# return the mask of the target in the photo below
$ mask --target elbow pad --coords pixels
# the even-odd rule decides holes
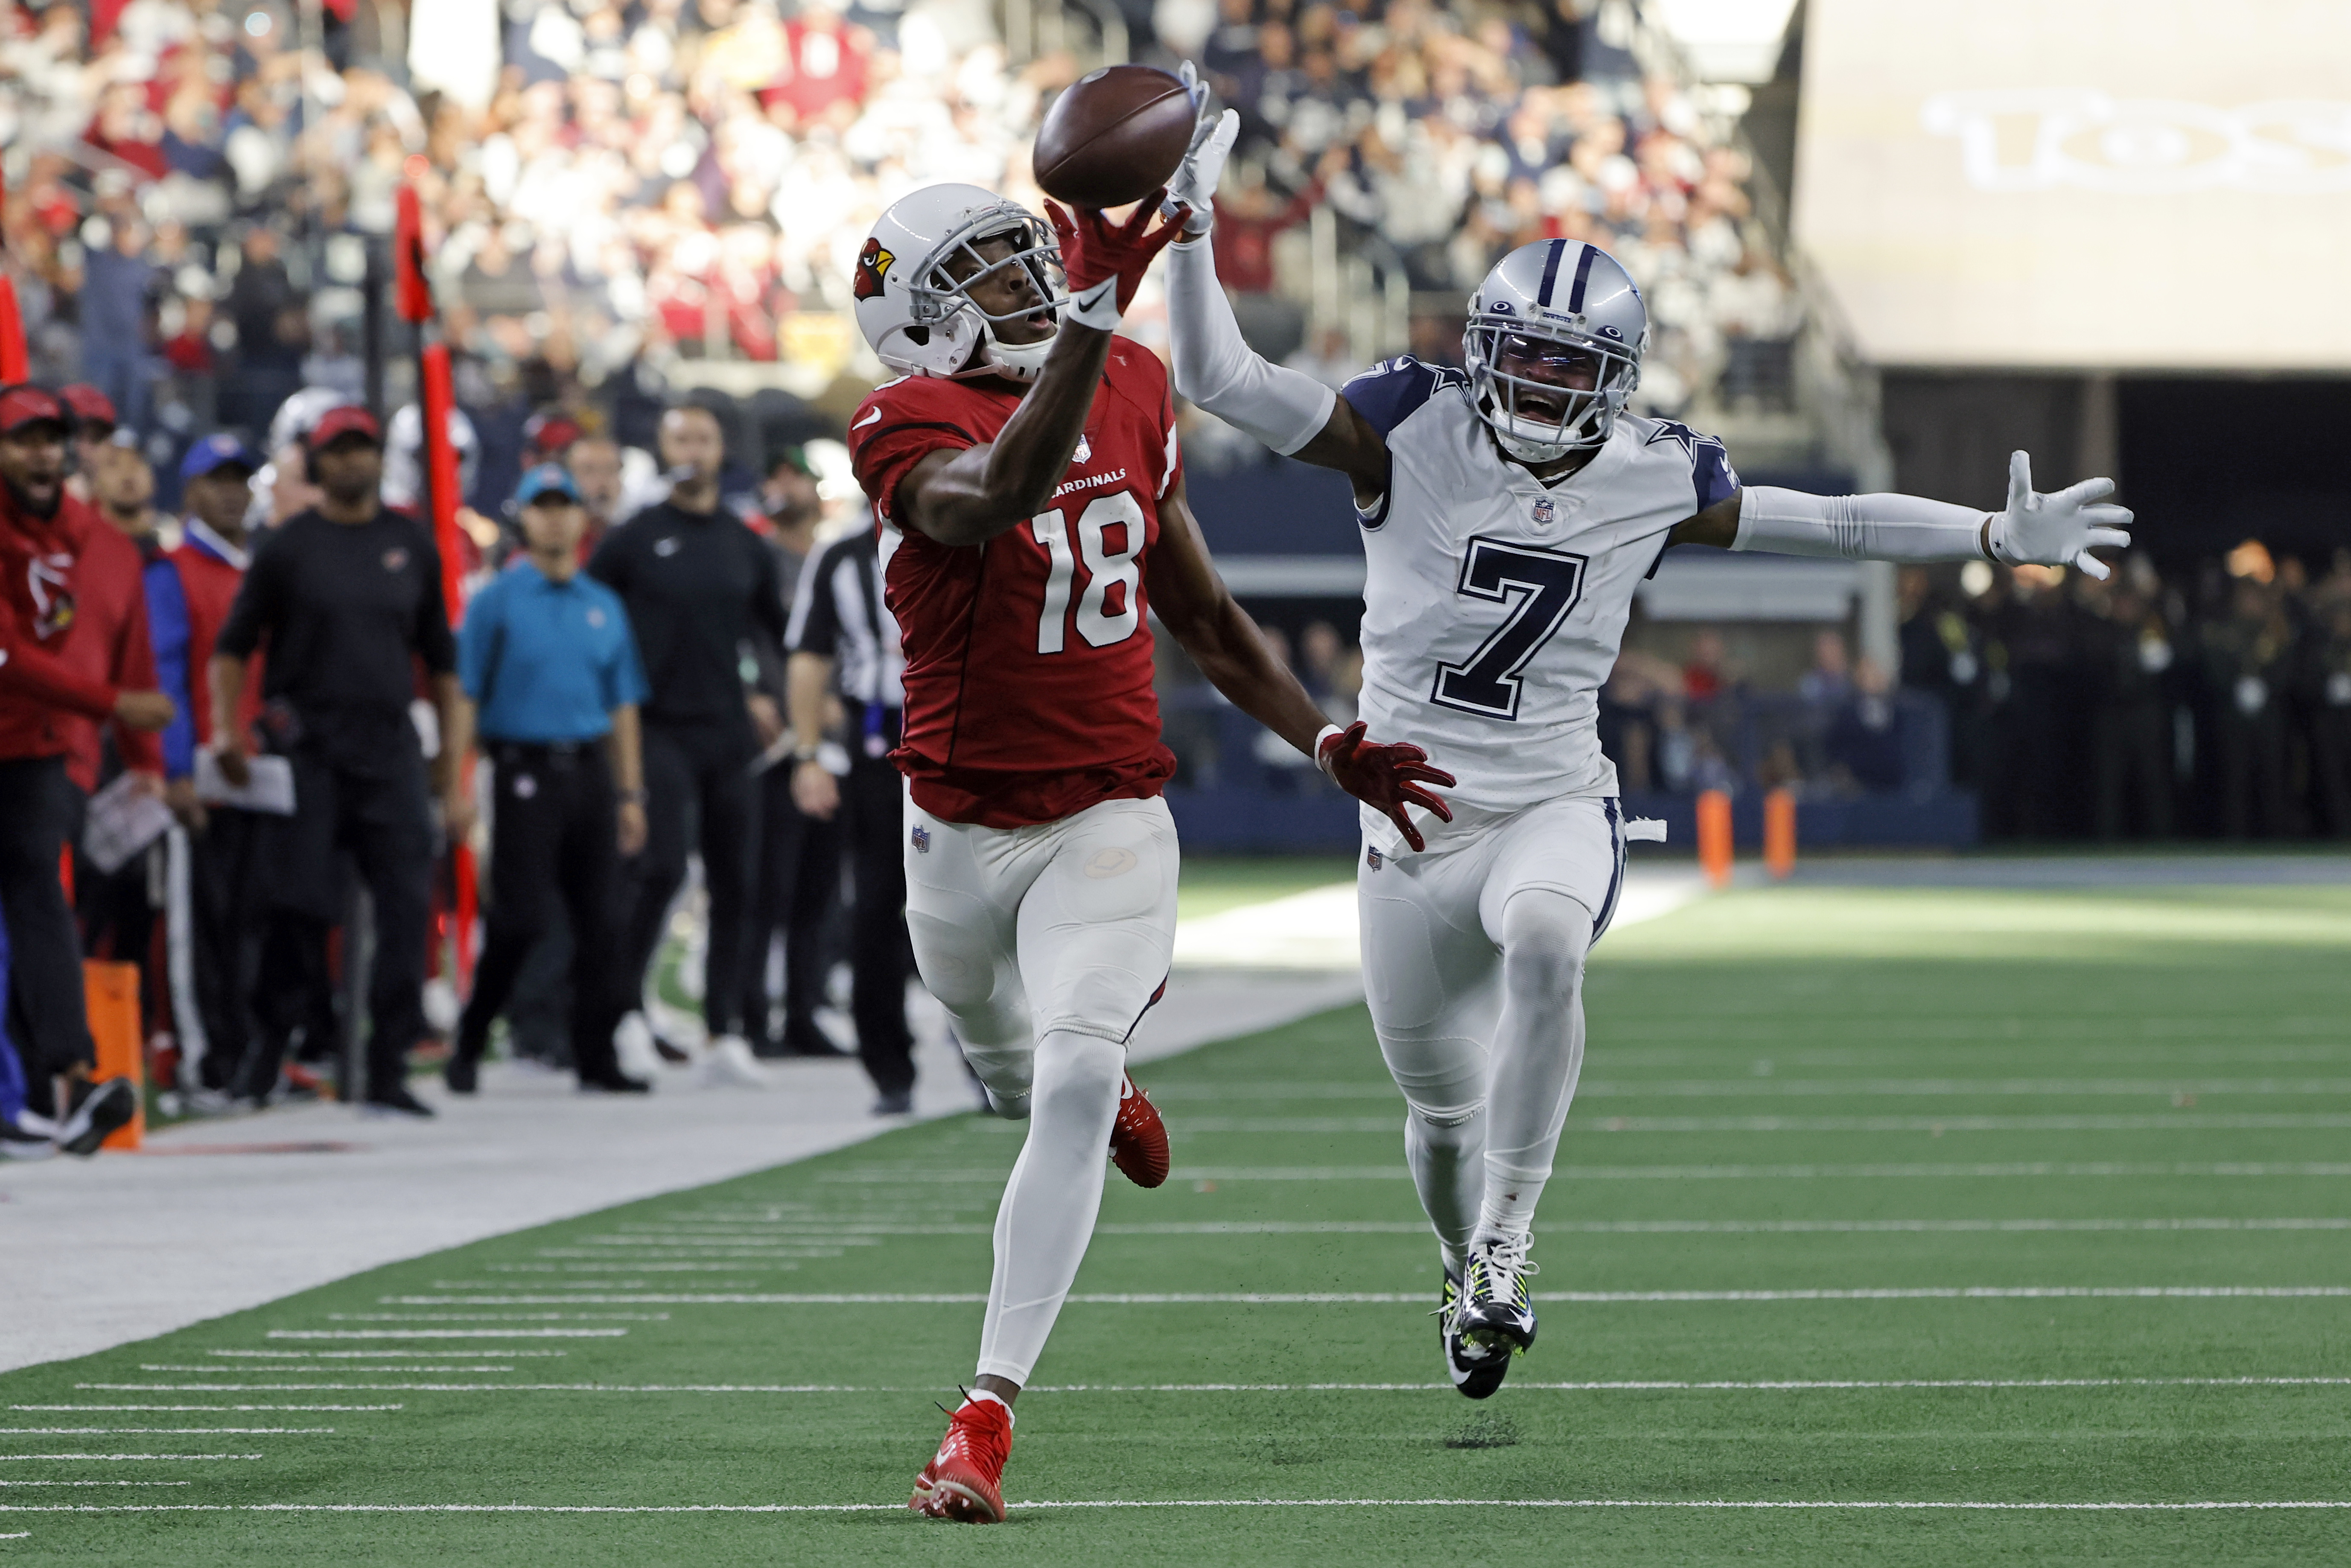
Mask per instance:
[[[1179,394],[1286,456],[1299,450],[1324,428],[1336,403],[1336,392],[1311,377],[1268,362],[1248,347],[1215,272],[1212,246],[1204,239],[1173,245],[1169,250],[1169,297],[1175,383]]]
[[[1810,557],[1882,560],[1915,564],[1984,559],[1980,535],[1988,513],[1933,500],[1891,493],[1825,497],[1778,487],[1757,486],[1741,490],[1740,521],[1732,549]]]

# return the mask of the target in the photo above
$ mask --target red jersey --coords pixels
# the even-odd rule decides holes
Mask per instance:
[[[1020,402],[1020,390],[997,378],[964,381],[913,376],[884,383],[860,404],[848,434],[856,476],[880,517],[885,602],[900,626],[906,665],[904,742],[892,758],[908,778],[914,800],[936,818],[1007,828],[1060,820],[1105,800],[1156,797],[1176,766],[1162,739],[1144,581],[1146,556],[1159,531],[1157,507],[1181,476],[1167,373],[1155,354],[1127,340],[1115,338],[1071,467],[1044,512],[977,547],[947,547],[895,520],[899,484],[925,455],[992,443]]]
[[[154,690],[159,683],[152,654],[144,590],[145,556],[140,544],[99,517],[87,530],[78,568],[76,615],[61,653],[66,663],[91,679],[109,682],[120,689]],[[68,777],[86,792],[96,790],[100,781],[103,751],[100,722],[78,716],[67,721]],[[127,768],[161,775],[165,771],[159,734],[115,727],[120,759]]]
[[[69,751],[77,716],[99,719],[111,716],[118,684],[68,655],[68,636],[80,612],[81,561],[88,540],[97,533],[114,531],[83,504],[66,495],[48,518],[28,514],[0,486],[0,758],[58,757]],[[139,575],[134,563],[132,577],[135,592]]]
[[[215,737],[211,716],[211,695],[208,669],[217,636],[242,582],[249,558],[246,551],[228,544],[199,521],[190,521],[186,539],[170,557],[178,570],[188,615],[187,681],[194,744],[207,747]],[[254,655],[239,698],[239,730],[250,737],[262,706],[263,673],[262,655]]]

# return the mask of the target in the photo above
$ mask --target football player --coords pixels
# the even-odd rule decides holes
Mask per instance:
[[[1079,1267],[1101,1202],[1104,1145],[1132,1180],[1156,1186],[1168,1170],[1165,1127],[1124,1072],[1125,1041],[1165,984],[1175,930],[1178,846],[1161,789],[1175,769],[1155,705],[1151,612],[1233,703],[1307,754],[1400,834],[1418,839],[1405,805],[1447,814],[1425,784],[1450,784],[1416,749],[1331,726],[1221,583],[1187,508],[1166,372],[1155,354],[1113,332],[1146,267],[1178,231],[1147,201],[1124,225],[1050,207],[1053,224],[972,185],[935,185],[902,198],[883,214],[859,257],[852,287],[861,329],[883,361],[903,372],[859,406],[848,433],[856,475],[877,513],[886,601],[904,633],[905,708],[892,756],[909,781],[904,844],[908,925],[918,966],[998,1113],[1031,1123],[999,1208],[977,1379],[911,1499],[918,1511],[969,1522],[999,1521],[1013,1408]]]
[[[1260,359],[1243,343],[1207,243],[1211,198],[1238,122],[1204,108],[1192,151],[1171,189],[1188,213],[1168,267],[1175,374],[1179,392],[1278,451],[1349,476],[1367,558],[1362,713],[1379,730],[1421,741],[1460,777],[1450,820],[1429,823],[1425,845],[1385,817],[1367,813],[1357,875],[1363,965],[1377,1041],[1408,1106],[1405,1156],[1442,1251],[1441,1334],[1451,1381],[1469,1397],[1490,1396],[1538,1327],[1528,1290],[1530,1235],[1583,1060],[1584,956],[1610,922],[1623,878],[1626,823],[1596,730],[1597,694],[1615,662],[1635,588],[1672,544],[1879,560],[2068,564],[2105,578],[2093,549],[2127,545],[2128,511],[2097,503],[2114,486],[2094,478],[2051,496],[2033,493],[2025,454],[2013,456],[2007,508],[1991,514],[1902,495],[1826,497],[1740,484],[1720,443],[1673,422],[1626,413],[1649,331],[1644,301],[1625,271],[1600,248],[1570,240],[1538,241],[1503,256],[1468,301],[1461,371],[1403,357],[1374,367],[1339,391]]]

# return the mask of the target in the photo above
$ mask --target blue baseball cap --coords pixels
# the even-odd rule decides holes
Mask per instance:
[[[224,467],[235,465],[246,469],[248,474],[257,473],[263,465],[259,457],[235,437],[226,433],[216,433],[199,441],[188,450],[180,466],[180,477],[183,483],[210,475]]]
[[[568,471],[559,464],[546,463],[530,469],[520,481],[516,496],[517,505],[527,507],[550,494],[559,494],[574,504],[583,504],[581,496]]]

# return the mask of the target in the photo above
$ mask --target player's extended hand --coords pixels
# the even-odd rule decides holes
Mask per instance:
[[[1186,235],[1195,237],[1207,233],[1212,225],[1212,199],[1221,180],[1221,173],[1238,136],[1239,120],[1237,110],[1227,109],[1220,116],[1210,113],[1207,92],[1192,62],[1185,61],[1181,77],[1197,109],[1197,120],[1188,152],[1169,183],[1167,198],[1170,213],[1177,204],[1190,209],[1181,222]]]
[[[2102,477],[2085,480],[2054,494],[2040,495],[2032,489],[2029,453],[2018,451],[2011,454],[2008,508],[1991,518],[1988,541],[1993,557],[2007,564],[2071,565],[2099,580],[2110,576],[2110,567],[2091,553],[2092,549],[2128,548],[2133,512],[2120,506],[2097,504],[2116,490],[2113,480]]]
[[[1373,743],[1366,739],[1367,724],[1360,720],[1340,732],[1323,736],[1316,759],[1322,769],[1350,794],[1389,817],[1416,852],[1426,849],[1425,841],[1405,810],[1406,804],[1420,806],[1446,822],[1453,821],[1451,811],[1440,798],[1420,786],[1426,782],[1450,788],[1456,778],[1428,764],[1426,752],[1411,743]]]
[[[1153,228],[1167,193],[1164,189],[1141,202],[1123,224],[1112,225],[1099,210],[1079,209],[1074,214],[1050,200],[1046,204],[1047,216],[1054,228],[1071,298],[1071,319],[1105,330],[1113,328],[1130,304],[1151,261],[1178,235],[1190,209],[1178,204],[1167,213],[1166,221]]]

